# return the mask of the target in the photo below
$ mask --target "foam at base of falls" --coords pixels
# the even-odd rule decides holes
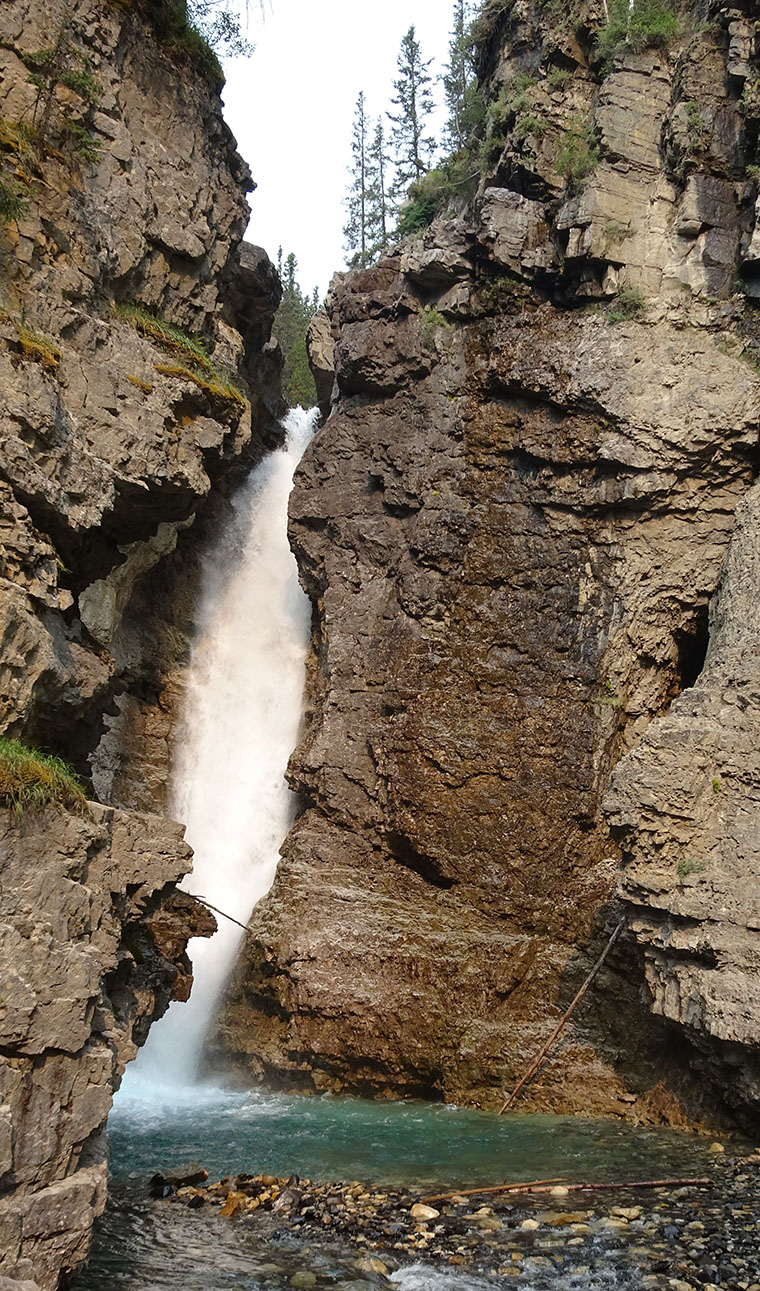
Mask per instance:
[[[186,824],[186,836],[195,853],[194,868],[182,886],[243,923],[272,884],[281,844],[292,821],[293,799],[284,779],[289,756],[295,745],[301,716],[305,658],[310,626],[310,604],[299,585],[296,564],[287,540],[287,509],[294,471],[314,429],[317,413],[296,409],[286,419],[287,446],[263,459],[233,500],[232,513],[204,560],[198,617],[176,742],[169,813]],[[123,1098],[137,1082],[176,1087],[194,1080],[213,1008],[233,962],[242,933],[236,925],[219,916],[219,929],[212,939],[193,939],[189,948],[195,979],[189,1004],[172,1004],[166,1017],[152,1029],[147,1044],[125,1076]]]

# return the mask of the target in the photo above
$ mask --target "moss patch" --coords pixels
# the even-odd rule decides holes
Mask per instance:
[[[57,373],[61,360],[61,352],[52,340],[41,333],[33,331],[24,324],[14,320],[14,324],[18,337],[18,342],[21,353],[24,358],[38,362],[49,371]]]

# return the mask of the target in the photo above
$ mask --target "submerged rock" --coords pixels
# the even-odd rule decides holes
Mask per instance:
[[[172,1169],[166,1169],[156,1173],[150,1180],[150,1188],[153,1195],[161,1197],[169,1195],[173,1191],[177,1191],[183,1188],[191,1188],[195,1185],[205,1183],[208,1179],[208,1171],[196,1162],[191,1162],[184,1166],[179,1166]]]

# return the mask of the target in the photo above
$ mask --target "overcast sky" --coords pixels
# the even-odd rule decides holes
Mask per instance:
[[[387,110],[392,93],[401,39],[413,23],[424,57],[435,59],[431,71],[439,74],[448,56],[449,33],[453,22],[453,0],[382,0],[376,5],[364,0],[268,0],[264,20],[252,2],[249,35],[256,50],[250,59],[226,60],[227,83],[223,95],[226,116],[258,187],[249,197],[253,213],[247,237],[265,248],[275,261],[279,245],[298,256],[300,285],[309,293],[315,285],[324,294],[332,272],[344,266],[342,230],[346,217],[342,202],[347,185],[352,125],[357,97],[363,89],[371,116]]]

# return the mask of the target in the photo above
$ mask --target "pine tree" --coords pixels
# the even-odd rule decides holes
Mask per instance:
[[[306,346],[306,333],[311,319],[319,307],[318,292],[316,287],[310,297],[304,294],[297,281],[297,259],[292,251],[284,260],[281,246],[278,252],[278,271],[283,287],[283,296],[274,321],[273,334],[279,342],[283,353],[284,363],[282,378],[283,392],[289,406],[312,407],[316,402],[316,388],[309,368]]]
[[[398,61],[398,77],[394,82],[396,96],[391,101],[398,110],[396,114],[388,113],[392,128],[390,138],[396,170],[395,189],[397,193],[403,192],[409,184],[418,179],[429,169],[435,145],[433,138],[425,133],[427,123],[433,109],[430,75],[428,69],[432,61],[423,61],[413,24],[402,40]]]
[[[369,125],[365,109],[364,93],[360,92],[356,105],[351,146],[352,163],[348,170],[351,178],[345,202],[348,218],[343,230],[346,251],[350,256],[349,263],[351,267],[366,267],[371,259],[368,230],[368,137]]]
[[[377,118],[374,135],[368,150],[368,232],[370,243],[370,253],[373,259],[388,247],[390,240],[390,230],[395,214],[395,208],[390,195],[388,180],[388,163],[385,150],[385,140],[382,119]]]
[[[185,14],[187,22],[192,25],[217,53],[235,56],[250,56],[254,49],[243,33],[241,6],[236,0],[169,0],[169,7]],[[247,18],[248,5],[247,1],[242,7]]]
[[[469,119],[472,106],[471,102],[474,85],[474,61],[472,43],[470,37],[470,6],[467,0],[454,0],[453,24],[449,46],[449,61],[442,78],[448,115],[446,126],[446,142],[452,151],[457,151],[467,145],[471,134],[472,123]]]

